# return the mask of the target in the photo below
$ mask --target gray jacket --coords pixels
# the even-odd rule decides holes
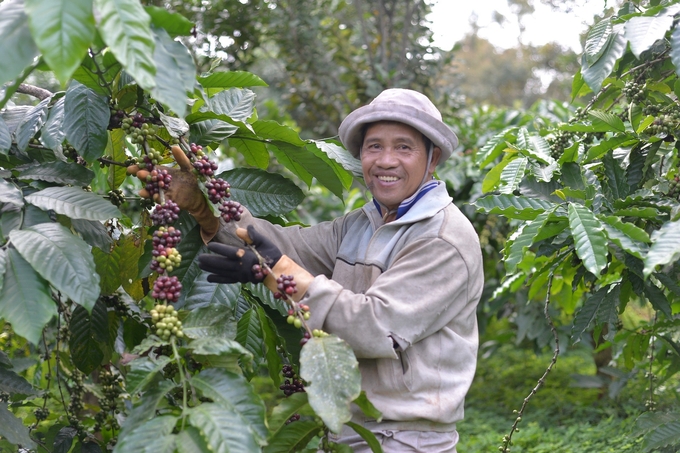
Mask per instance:
[[[455,430],[455,422],[463,418],[463,402],[475,373],[478,342],[476,311],[483,285],[482,258],[477,234],[468,220],[452,202],[442,182],[437,187],[426,194],[401,218],[386,224],[372,203],[333,221],[305,228],[295,226],[283,228],[246,215],[238,225],[254,223],[257,230],[269,237],[287,255],[315,276],[304,299],[311,309],[310,328],[320,328],[345,340],[352,348],[359,362],[363,388],[369,399],[384,416],[379,426],[355,408],[353,420],[368,428],[449,431]],[[226,236],[226,227],[215,240],[231,242]]]

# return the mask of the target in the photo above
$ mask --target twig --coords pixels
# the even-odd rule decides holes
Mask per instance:
[[[16,91],[18,93],[27,94],[37,98],[41,100],[41,101],[50,97],[54,94],[48,90],[32,85],[24,83],[21,83],[18,87]]]
[[[552,331],[555,342],[555,347],[551,361],[544,373],[538,381],[536,385],[525,398],[519,411],[514,411],[517,415],[509,433],[503,437],[503,442],[499,448],[499,452],[506,453],[510,452],[511,439],[514,433],[519,431],[518,426],[522,419],[522,416],[529,401],[537,392],[544,383],[547,376],[556,363],[559,352],[559,340],[557,331],[549,314],[550,295],[553,279],[553,273],[551,272],[548,280],[547,291],[544,307],[544,315]]]

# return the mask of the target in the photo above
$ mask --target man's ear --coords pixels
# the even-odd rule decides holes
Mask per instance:
[[[435,146],[434,148],[433,146],[433,152],[432,157],[429,168],[428,169],[429,174],[434,174],[436,167],[439,162],[439,160],[441,157],[441,150],[439,147]]]

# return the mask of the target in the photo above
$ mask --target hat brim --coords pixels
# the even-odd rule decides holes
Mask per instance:
[[[339,136],[342,143],[355,158],[359,159],[363,136],[363,125],[380,121],[394,121],[406,124],[416,129],[432,141],[434,145],[441,149],[441,155],[438,165],[440,165],[448,159],[458,144],[457,136],[449,127],[440,120],[412,106],[393,103],[368,104],[353,111],[344,119],[339,128]]]

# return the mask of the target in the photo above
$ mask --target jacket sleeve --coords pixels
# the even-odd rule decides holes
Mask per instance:
[[[311,311],[310,325],[314,328],[321,328],[346,340],[354,350],[358,358],[397,358],[391,337],[404,349],[433,333],[445,328],[451,329],[454,335],[466,338],[476,338],[476,306],[480,298],[483,284],[481,254],[477,241],[473,240],[455,245],[440,238],[422,238],[406,246],[395,259],[392,266],[380,275],[363,295],[345,290],[337,283],[318,276],[310,286],[305,300]]]

